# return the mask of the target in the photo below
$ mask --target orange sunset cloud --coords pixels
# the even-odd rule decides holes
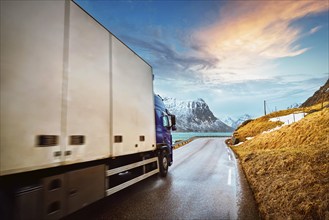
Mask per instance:
[[[269,61],[279,58],[296,56],[304,53],[311,48],[304,48],[298,44],[298,40],[303,36],[303,30],[301,26],[291,25],[294,21],[313,14],[317,14],[328,10],[329,6],[328,1],[236,1],[229,2],[221,9],[218,21],[206,27],[199,29],[195,34],[195,38],[199,41],[206,52],[218,58],[219,62],[213,70],[207,70],[205,74],[213,80],[217,78],[214,76],[221,72],[220,77],[221,80],[232,80],[263,79],[269,77],[264,75],[264,71],[273,69],[273,65]],[[305,32],[312,34],[318,31],[320,27],[313,27]]]

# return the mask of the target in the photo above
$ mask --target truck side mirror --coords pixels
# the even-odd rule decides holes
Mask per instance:
[[[175,125],[172,126],[172,131],[176,131],[177,129]]]
[[[172,126],[174,127],[176,124],[176,119],[175,115],[170,115],[171,117]],[[175,130],[176,130],[176,129],[175,128]]]

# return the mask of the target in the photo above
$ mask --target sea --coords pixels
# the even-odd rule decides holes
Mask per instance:
[[[173,143],[177,142],[175,141],[187,140],[193,137],[228,137],[232,136],[232,132],[172,132]]]

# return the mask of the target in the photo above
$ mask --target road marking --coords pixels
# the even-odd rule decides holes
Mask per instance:
[[[228,180],[227,184],[230,185],[231,185],[231,178],[232,174],[232,170],[230,167],[228,175]]]
[[[230,161],[232,161],[233,157],[232,156],[232,152],[227,146],[226,148],[228,155]]]

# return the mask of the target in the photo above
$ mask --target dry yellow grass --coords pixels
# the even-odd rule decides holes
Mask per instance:
[[[267,131],[283,124],[282,122],[273,122],[268,119],[273,118],[300,112],[306,112],[306,113],[319,110],[322,108],[322,103],[321,103],[314,106],[303,108],[297,108],[285,110],[274,112],[256,119],[243,126],[238,127],[238,129],[234,132],[234,136],[239,139],[240,143],[242,140],[242,142],[246,140],[246,137],[254,137],[257,135],[262,133],[263,131]],[[324,102],[326,103],[323,103],[324,106],[329,105],[329,102]]]
[[[243,127],[239,127],[238,130],[234,132],[234,137],[239,139],[240,142],[242,142],[246,140],[246,137],[253,137],[263,132],[264,131],[266,131],[276,127],[282,125],[282,122],[275,122],[269,121],[269,118],[271,117],[265,116],[262,117],[257,119],[250,122],[244,126]]]
[[[329,219],[329,107],[324,109],[310,114],[296,123],[283,127],[279,130],[268,133],[260,134],[262,130],[267,130],[265,119],[258,120],[259,129],[256,125],[248,128],[252,130],[255,126],[259,133],[247,136],[254,136],[254,139],[249,140],[238,146],[232,148],[240,157],[242,166],[255,196],[261,214],[264,219]],[[289,114],[293,111],[299,111],[299,109],[295,109],[284,112],[275,113],[275,116],[272,115],[268,118]],[[252,121],[238,130],[238,134],[242,135],[248,125],[252,123]],[[318,107],[316,106],[305,110],[309,111]],[[266,128],[261,128],[261,124],[264,124]]]

